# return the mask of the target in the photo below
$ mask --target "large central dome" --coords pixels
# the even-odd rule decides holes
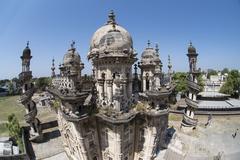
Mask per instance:
[[[109,19],[107,23],[107,24],[99,28],[93,35],[90,45],[90,51],[88,55],[88,58],[92,58],[96,55],[100,56],[104,56],[106,54],[111,53],[111,56],[122,56],[122,54],[129,55],[133,54],[133,44],[132,39],[130,35],[127,30],[120,26],[115,22],[115,16],[112,10],[109,15]]]

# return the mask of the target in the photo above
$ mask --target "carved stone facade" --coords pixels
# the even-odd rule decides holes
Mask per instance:
[[[93,67],[92,84],[89,90],[83,89],[83,80],[81,77],[81,71],[83,67],[80,57],[73,45],[64,56],[63,64],[59,66],[60,71],[60,75],[53,76],[52,86],[49,90],[60,102],[61,106],[58,110],[58,121],[65,149],[69,157],[76,160],[145,160],[154,159],[161,148],[166,147],[165,140],[166,129],[168,124],[168,104],[169,98],[174,89],[174,85],[170,84],[162,83],[163,74],[161,69],[162,65],[158,53],[158,48],[154,49],[149,46],[146,54],[153,54],[154,64],[155,65],[142,63],[141,66],[142,80],[138,80],[136,64],[134,78],[132,75],[132,66],[136,60],[136,53],[134,52],[132,39],[129,33],[122,27],[117,24],[115,20],[115,15],[111,11],[107,24],[98,29],[94,34],[92,38],[88,55],[88,59],[91,60]],[[132,83],[142,81],[144,90],[138,89],[132,89],[133,86],[139,86]],[[145,74],[149,72],[149,88],[146,87],[147,81]],[[149,57],[145,55],[141,61],[142,62]],[[143,66],[148,65],[152,67]]]

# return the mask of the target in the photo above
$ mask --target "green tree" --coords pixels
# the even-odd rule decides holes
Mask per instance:
[[[220,92],[223,93],[228,94],[235,97],[239,97],[239,93],[240,81],[240,74],[238,70],[231,70],[228,75],[227,80],[223,86],[221,87]]]
[[[14,95],[14,87],[12,82],[10,82],[12,81],[8,82],[8,87],[9,95]]]
[[[223,74],[228,73],[229,73],[229,69],[228,68],[224,68],[221,72],[221,74],[225,75]]]
[[[0,80],[0,87],[5,85],[7,83],[11,81],[8,79],[2,79],[4,80]]]
[[[38,90],[43,91],[45,90],[47,86],[50,86],[51,82],[51,78],[47,77],[41,77],[35,80],[35,85]]]
[[[211,69],[209,69],[207,73],[207,78],[209,79],[211,75],[217,75],[219,73],[215,70]]]
[[[200,86],[201,90],[199,91],[203,91],[204,85],[205,85],[202,77],[203,76],[202,72],[197,78],[198,84]]]
[[[9,131],[9,136],[15,140],[21,151],[23,150],[23,143],[21,135],[22,135],[22,130],[20,126],[19,122],[15,115],[16,114],[12,114],[8,116],[8,123],[6,125]]]
[[[176,72],[173,76],[173,80],[175,81],[176,85],[176,91],[179,92],[183,92],[183,93],[187,91],[187,87],[186,80],[187,73],[183,72]]]

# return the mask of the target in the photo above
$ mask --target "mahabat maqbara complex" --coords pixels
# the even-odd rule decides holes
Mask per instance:
[[[63,63],[59,65],[60,74],[55,74],[54,60],[52,70],[52,85],[47,89],[55,98],[60,105],[57,112],[59,128],[63,141],[63,145],[67,154],[71,159],[78,160],[148,160],[155,159],[161,148],[166,148],[167,144],[166,133],[168,125],[169,103],[174,101],[175,94],[174,90],[175,86],[172,80],[172,67],[169,56],[168,67],[168,71],[165,75],[162,70],[163,65],[160,56],[158,45],[152,47],[149,41],[141,56],[141,59],[137,62],[136,53],[133,47],[133,43],[132,38],[128,31],[122,27],[116,22],[114,14],[112,10],[109,14],[107,23],[98,29],[93,35],[90,44],[90,48],[89,52],[86,56],[92,64],[92,73],[91,77],[87,79],[80,74],[84,68],[81,58],[73,42],[68,50],[63,57]],[[22,57],[23,63],[23,70],[20,75],[22,79],[23,89],[22,102],[25,106],[27,111],[26,119],[31,127],[31,132],[30,137],[32,141],[41,141],[42,137],[40,122],[35,116],[37,111],[35,105],[31,100],[33,84],[31,82],[30,60],[32,56],[29,47],[25,50]],[[196,81],[194,78],[196,61],[192,61],[192,76],[188,83]],[[191,107],[190,104],[186,114],[187,118],[191,117]],[[193,88],[190,93],[189,98],[193,93],[193,100],[196,90]],[[140,70],[138,75],[138,66]]]

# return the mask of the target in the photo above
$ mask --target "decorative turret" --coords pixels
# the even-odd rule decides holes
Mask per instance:
[[[80,87],[81,81],[81,72],[84,67],[84,65],[81,61],[80,55],[79,55],[74,46],[75,44],[75,42],[73,41],[70,48],[64,56],[63,61],[63,65],[62,63],[59,67],[60,71],[60,75],[63,77],[65,77],[66,81],[67,84],[61,83],[60,83],[58,87],[61,88],[68,90],[69,90],[69,94],[70,92],[74,93],[80,90],[81,86]],[[57,87],[56,84],[55,87]]]
[[[51,68],[52,72],[51,76],[52,78],[56,76],[55,71],[55,66],[54,61],[55,61],[53,57],[52,62],[52,67]]]
[[[160,82],[162,71],[162,65],[161,61],[159,57],[159,49],[157,43],[155,49],[150,46],[150,41],[148,40],[147,44],[147,48],[143,51],[140,63],[139,62],[139,66],[141,69],[142,86],[142,90],[143,92],[152,90],[153,89],[156,87],[159,87],[160,89]]]
[[[171,62],[170,55],[168,55],[168,73],[170,84],[172,81],[172,73],[173,75],[172,70],[172,66]]]
[[[196,67],[197,61],[197,57],[198,55],[195,48],[192,44],[192,42],[191,41],[188,48],[188,52],[187,54],[189,62],[189,71],[187,79],[188,92],[186,95],[186,99],[185,99],[187,106],[186,110],[185,108],[183,119],[182,122],[182,126],[187,127],[195,127],[197,124],[198,120],[194,118],[194,112],[198,107],[197,95],[200,91],[200,87],[198,84],[197,78],[200,73],[200,69],[197,69],[197,65]]]
[[[107,24],[99,28],[94,34],[91,41],[90,52],[89,50],[88,56],[89,60],[91,60],[93,67],[97,90],[98,91],[99,107],[108,107],[112,108],[117,111],[127,111],[132,102],[131,98],[132,92],[132,66],[136,59],[136,54],[134,53],[132,39],[130,35],[124,28],[120,26],[116,23],[115,16],[113,10],[109,14]]]
[[[30,70],[30,61],[32,57],[31,55],[31,51],[29,47],[29,42],[28,40],[26,48],[23,50],[23,53],[21,57],[22,61],[22,72],[29,72]]]
[[[133,92],[135,95],[135,97],[137,93],[138,95],[139,89],[139,80],[137,71],[138,67],[137,66],[139,65],[135,64],[134,65],[134,71],[133,86]]]
[[[84,65],[81,61],[81,60],[80,56],[75,47],[75,43],[74,40],[71,44],[71,46],[68,50],[63,59],[63,64],[59,65],[60,73],[60,75],[56,77],[53,77],[52,82],[52,86],[48,91],[59,98],[61,102],[62,108],[58,111],[62,114],[70,121],[77,119],[75,120],[88,116],[89,113],[93,108],[96,100],[93,94],[95,94],[93,90],[83,91],[81,72],[84,67]]]
[[[20,96],[20,100],[23,105],[24,105],[26,110],[26,114],[24,117],[26,121],[30,126],[30,140],[33,141],[38,142],[42,140],[42,135],[41,124],[38,118],[36,118],[37,112],[37,110],[36,105],[34,101],[32,101],[32,97],[34,93],[34,85],[31,81],[32,77],[32,73],[30,70],[30,61],[32,57],[31,55],[31,51],[29,47],[29,42],[27,42],[27,45],[23,52],[22,56],[20,57],[22,60],[22,71],[19,75],[19,77],[22,87],[22,95]]]

